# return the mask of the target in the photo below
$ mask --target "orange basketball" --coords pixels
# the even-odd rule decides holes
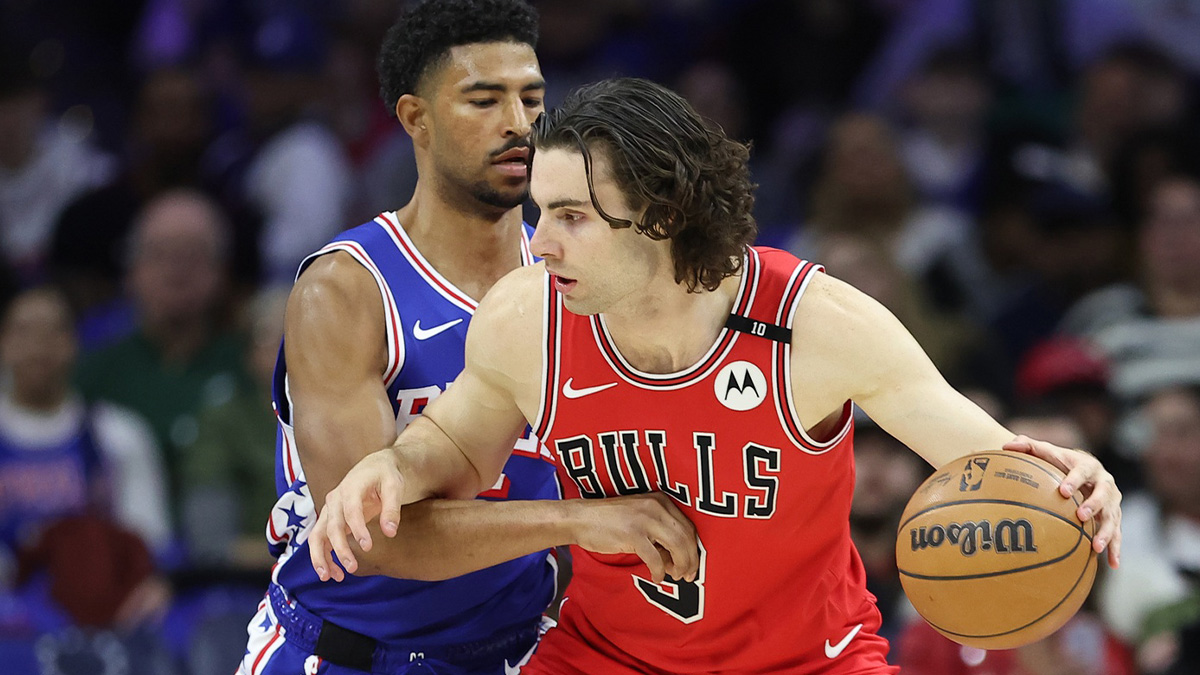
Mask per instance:
[[[991,451],[965,456],[946,465],[929,477],[912,496],[901,518],[896,548],[898,569],[904,590],[917,611],[933,628],[958,643],[984,649],[1009,649],[1040,640],[1057,630],[1079,609],[1090,591],[1099,564],[1091,546],[1096,527],[1094,518],[1084,524],[1074,515],[1083,498],[1077,493],[1067,500],[1057,491],[1064,473],[1038,457],[1015,452]]]

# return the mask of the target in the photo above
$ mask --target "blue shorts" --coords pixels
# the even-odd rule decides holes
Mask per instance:
[[[366,672],[380,675],[512,675],[530,659],[542,635],[552,622],[544,617],[540,622],[505,629],[484,640],[461,645],[377,644],[369,655],[370,671],[333,663],[315,654],[324,626],[323,621],[286,596],[282,588],[272,584],[247,628],[249,638],[246,652],[234,675],[361,675]]]

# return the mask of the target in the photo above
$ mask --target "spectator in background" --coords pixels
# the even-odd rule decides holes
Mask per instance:
[[[1143,675],[1190,675],[1200,672],[1200,576],[1191,573],[1192,593],[1181,601],[1156,609],[1147,617],[1142,633],[1141,643],[1138,647],[1138,665]]]
[[[132,413],[108,404],[86,405],[69,384],[76,348],[72,318],[63,293],[44,287],[22,292],[7,309],[0,324],[0,356],[10,379],[0,399],[0,569],[16,555],[16,575],[0,573],[0,603],[6,610],[4,672],[29,672],[22,663],[37,662],[44,673],[98,672],[96,657],[120,659],[135,674],[163,673],[164,651],[153,633],[172,596],[168,585],[155,571],[153,552],[163,552],[169,540],[169,517],[165,495],[165,480],[149,428]]]
[[[1193,125],[1185,123],[1147,128],[1134,136],[1118,151],[1112,171],[1113,195],[1114,206],[1120,218],[1132,228],[1144,218],[1155,186],[1170,173],[1184,170],[1183,164],[1192,164],[1200,155],[1200,137]]]
[[[1080,300],[1064,318],[1059,329],[1064,333],[1090,338],[1112,362],[1111,390],[1124,403],[1130,403],[1168,382],[1200,381],[1200,173],[1173,170],[1152,188],[1146,213],[1137,231],[1138,284],[1120,284],[1101,289]]]
[[[1015,98],[1045,103],[1069,84],[1073,76],[1115,42],[1137,38],[1140,31],[1128,6],[1131,0],[912,0],[903,3],[881,46],[856,87],[856,102],[876,109],[886,106],[906,80],[919,69],[931,52],[950,44],[969,45],[977,54],[992,81]]]
[[[987,264],[997,280],[997,302],[983,322],[995,339],[1005,370],[1013,371],[1029,349],[1053,334],[1074,301],[1102,286],[1128,277],[1131,266],[1127,252],[1128,235],[1105,196],[1081,188],[1069,157],[1062,148],[1025,137],[997,139],[986,179],[980,237]],[[1011,391],[1011,376],[1006,384]]]
[[[1200,671],[1200,577],[1191,574],[1192,592],[1187,598],[1155,610],[1146,620],[1137,654],[1138,665],[1143,675],[1191,675]]]
[[[164,69],[150,74],[140,88],[129,127],[124,171],[111,183],[74,199],[58,219],[50,246],[48,265],[52,277],[64,290],[80,318],[80,340],[85,351],[114,342],[133,330],[134,315],[120,287],[126,240],[135,217],[148,201],[166,190],[179,187],[201,187],[211,182],[202,175],[201,158],[213,139],[212,107],[207,90],[194,72],[180,69]]]
[[[1150,46],[1134,43],[1113,45],[1081,74],[1078,99],[1068,140],[1069,154],[1077,171],[1079,187],[1097,194],[1111,191],[1111,179],[1119,150],[1139,133],[1147,129],[1179,123],[1187,112],[1187,75],[1167,57]]]
[[[284,310],[288,295],[287,287],[262,289],[247,307],[246,318],[249,340],[246,356],[246,368],[250,376],[231,398],[200,411],[197,438],[183,453],[184,521],[189,550],[195,559],[212,565],[245,568],[268,568],[273,561],[263,544],[264,513],[269,513],[276,500],[274,457],[269,450],[275,439],[276,423],[271,401],[272,383],[283,330]]]
[[[311,104],[319,98],[319,75],[325,59],[325,38],[314,19],[291,7],[263,17],[253,34],[247,53],[245,89],[251,144],[255,147],[245,172],[243,188],[247,203],[258,210],[263,219],[259,239],[263,278],[269,283],[290,283],[301,260],[342,228],[352,199],[352,174],[345,152],[336,136],[312,115]]]
[[[88,406],[69,384],[77,350],[71,313],[62,293],[47,287],[22,292],[13,300],[0,323],[0,358],[10,379],[0,399],[0,568],[5,548],[10,554],[58,518],[88,512],[104,513],[139,536],[153,549],[162,550],[170,538],[170,521],[166,503],[165,480],[152,434],[143,421],[127,410],[105,403]]]
[[[972,222],[962,213],[951,209],[926,207],[920,200],[903,165],[895,135],[885,120],[873,115],[850,113],[838,120],[830,132],[821,170],[813,189],[810,218],[787,245],[787,249],[799,255],[809,256],[821,237],[835,233],[853,233],[874,239],[885,245],[896,264],[920,283],[923,291],[938,310],[979,315],[989,303],[992,290],[975,241]]]
[[[1188,577],[1200,570],[1200,405],[1200,387],[1193,381],[1191,385],[1162,387],[1150,393],[1141,411],[1149,436],[1142,458],[1148,489],[1127,496],[1123,531],[1129,535],[1124,541],[1121,567],[1109,572],[1106,583],[1101,588],[1101,608],[1108,623],[1123,637],[1132,642],[1143,636],[1148,616],[1155,608],[1185,599],[1193,589]]]
[[[236,391],[242,370],[242,353],[238,341],[221,327],[218,315],[222,308],[229,227],[212,199],[191,190],[170,190],[148,203],[136,220],[129,243],[128,288],[139,318],[136,332],[120,341],[86,356],[79,366],[78,383],[88,401],[109,401],[129,407],[145,417],[155,433],[168,473],[173,514],[178,518],[184,450],[198,434],[196,416],[204,403],[226,399]]]
[[[921,286],[896,263],[885,243],[857,233],[832,233],[820,237],[806,254],[823,262],[831,274],[863,291],[889,309],[905,326],[923,348],[940,371],[952,382],[988,380],[977,373],[978,354],[983,351],[982,339],[970,324],[950,315],[936,311],[922,292]]]
[[[704,60],[690,66],[679,76],[676,89],[702,116],[718,125],[730,137],[744,142],[748,140],[747,112],[745,105],[745,90],[730,67],[720,61]]]
[[[116,168],[112,158],[93,147],[87,140],[91,130],[87,121],[64,116],[60,121],[50,116],[48,94],[29,68],[27,53],[14,54],[12,45],[4,45],[5,53],[0,55],[0,252],[26,282],[38,278],[54,224],[63,208],[78,195],[109,180]]]
[[[1015,408],[1020,415],[1029,416],[1058,411],[1077,426],[1082,436],[1082,447],[1097,455],[1114,476],[1119,487],[1125,492],[1142,486],[1141,473],[1138,464],[1123,454],[1117,453],[1114,444],[1114,430],[1118,415],[1118,407],[1107,387],[1110,375],[1109,364],[1097,348],[1083,340],[1057,335],[1042,341],[1029,350],[1018,365],[1015,380]]]
[[[918,192],[925,201],[961,209],[970,213],[978,213],[981,185],[986,162],[987,139],[985,126],[992,97],[992,87],[985,74],[970,52],[963,48],[947,48],[931,54],[921,71],[902,89],[903,113],[906,123],[901,135],[902,153],[906,167]]]

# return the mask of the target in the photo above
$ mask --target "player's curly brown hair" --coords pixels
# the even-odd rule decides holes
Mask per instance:
[[[592,203],[600,215],[613,227],[636,227],[637,231],[655,240],[671,239],[676,281],[687,285],[689,291],[716,289],[724,278],[739,273],[745,250],[758,232],[752,213],[754,188],[748,169],[749,147],[726,136],[719,128],[705,121],[684,99],[668,89],[641,78],[615,78],[582,87],[572,92],[560,106],[538,118],[532,132],[532,149],[575,148],[583,154]],[[597,202],[593,182],[591,153],[598,147],[608,154],[616,182],[633,209],[646,209],[640,224],[608,215]]]

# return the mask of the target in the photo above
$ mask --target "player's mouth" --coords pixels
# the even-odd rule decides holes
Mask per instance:
[[[576,279],[567,278],[560,275],[554,274],[553,279],[554,285],[557,291],[565,295],[575,288],[577,281]]]
[[[526,178],[528,174],[528,166],[529,148],[524,146],[511,148],[505,151],[496,156],[493,160],[493,166],[506,175],[517,177]]]

